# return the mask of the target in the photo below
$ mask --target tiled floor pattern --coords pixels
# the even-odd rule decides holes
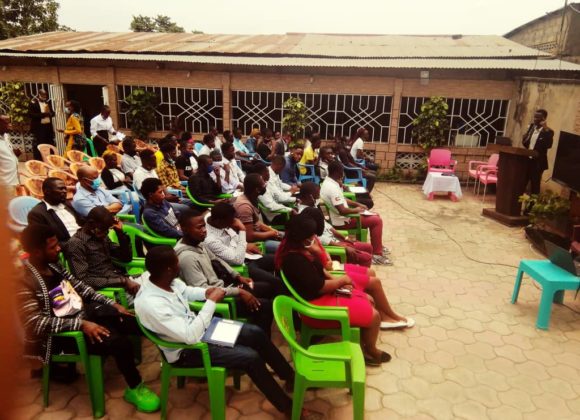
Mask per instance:
[[[374,195],[376,207],[384,219],[386,244],[392,247],[395,266],[377,269],[390,301],[400,313],[416,318],[417,325],[410,330],[381,332],[381,347],[393,355],[393,360],[380,368],[367,368],[366,419],[384,419],[402,418],[425,419],[580,419],[580,316],[563,306],[554,305],[550,331],[539,331],[535,327],[540,291],[525,277],[517,306],[509,303],[517,264],[521,258],[541,258],[530,247],[521,229],[505,227],[481,216],[482,202],[467,191],[460,202],[454,203],[443,197],[428,202],[421,194],[419,185],[378,184]],[[52,385],[50,408],[42,410],[39,381],[27,379],[24,369],[18,388],[18,411],[11,417],[17,419],[55,419],[90,418],[90,406],[83,377],[71,386]],[[227,390],[227,419],[257,419],[282,418],[247,379],[243,378],[241,391]],[[207,387],[201,384],[188,383],[185,389],[171,388],[169,419],[209,419]],[[121,399],[125,383],[109,361],[106,376],[107,419],[155,419],[160,415],[138,413]],[[308,392],[306,406],[326,413],[328,420],[352,419],[352,405],[345,390],[328,389]],[[144,361],[140,369],[147,383],[158,391],[159,385],[158,351],[148,343],[144,343]],[[579,312],[580,304],[569,291],[564,302]],[[287,355],[288,350],[278,333],[273,337]],[[490,195],[487,206],[494,205]]]

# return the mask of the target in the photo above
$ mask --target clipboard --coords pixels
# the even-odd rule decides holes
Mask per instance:
[[[233,320],[216,317],[213,317],[201,340],[203,342],[220,346],[233,348],[235,344],[243,326],[243,323]]]

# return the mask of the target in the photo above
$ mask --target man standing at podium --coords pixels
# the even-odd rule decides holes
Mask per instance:
[[[528,175],[528,179],[530,183],[531,194],[539,194],[542,175],[544,171],[548,168],[547,151],[552,147],[553,141],[554,131],[548,127],[546,121],[548,113],[543,109],[538,109],[534,114],[533,122],[529,127],[523,138],[523,145],[526,149],[537,151],[537,157],[530,157]]]

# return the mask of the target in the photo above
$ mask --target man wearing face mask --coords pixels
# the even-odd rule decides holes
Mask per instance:
[[[97,169],[89,166],[83,166],[78,170],[77,175],[79,182],[77,185],[77,190],[72,201],[72,205],[76,212],[81,216],[86,217],[93,208],[97,206],[102,206],[113,214],[122,213],[128,213],[130,210],[130,205],[124,205],[108,191],[100,187],[102,182]]]
[[[232,194],[237,190],[243,189],[243,186],[234,174],[231,162],[225,162],[222,155],[219,151],[215,150],[210,153],[210,158],[212,158],[214,168],[219,168],[219,172],[221,188],[222,193]],[[210,177],[217,183],[217,175],[215,171],[210,173]],[[234,161],[233,166],[238,166]],[[230,142],[225,145],[230,145]]]
[[[222,193],[221,180],[221,170],[218,166],[214,166],[211,157],[207,155],[201,155],[198,159],[198,172],[189,178],[188,185],[190,192],[195,198],[197,200],[203,203],[214,204],[221,202],[227,201],[227,199],[220,199],[218,196]],[[216,175],[215,180],[209,175],[213,173]]]
[[[123,287],[132,295],[136,294],[140,285],[128,277],[112,264],[112,257],[123,262],[128,262],[132,260],[131,243],[129,238],[122,230],[122,224],[105,207],[97,206],[90,211],[83,227],[74,234],[64,247],[64,254],[70,265],[71,271],[75,278],[96,289],[108,287]],[[114,244],[108,237],[108,233],[112,227],[118,238],[120,244]]]
[[[187,140],[182,139],[179,143],[180,152],[180,156],[175,159],[175,165],[177,169],[178,176],[180,181],[187,181],[192,174],[197,170],[198,166],[197,161],[194,150],[194,146],[193,141]]]

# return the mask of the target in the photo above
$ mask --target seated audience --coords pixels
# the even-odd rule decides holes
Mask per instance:
[[[245,145],[249,153],[255,153],[258,142],[258,138],[260,137],[260,129],[258,128],[253,128],[250,134],[247,138],[245,142]]]
[[[364,152],[364,142],[369,140],[369,131],[363,127],[362,127],[357,130],[355,137],[356,141],[353,137],[350,153],[352,157],[355,161],[357,160],[364,161],[364,166],[369,169],[374,171],[378,170],[378,165],[366,159]]]
[[[223,156],[222,160],[225,164],[229,164],[230,168],[230,176],[233,180],[237,181],[239,186],[243,189],[243,181],[245,177],[245,174],[239,166],[238,166],[235,155],[235,149],[232,143],[224,143],[221,148],[222,156]]]
[[[268,129],[269,130],[265,130],[264,135],[261,140],[262,141],[258,141],[256,150],[257,154],[261,157],[261,159],[267,162],[271,161],[275,154],[273,148],[272,131]]]
[[[131,179],[124,174],[118,166],[117,158],[117,154],[107,149],[102,156],[105,162],[105,167],[101,173],[101,179],[108,190],[128,190],[128,185],[131,185]]]
[[[179,259],[180,279],[190,286],[206,288],[213,287],[225,288],[226,296],[236,297],[238,315],[251,317],[254,323],[262,328],[266,334],[270,335],[271,325],[273,318],[271,300],[256,297],[253,292],[254,284],[253,279],[242,276],[234,270],[224,261],[208,249],[203,242],[206,237],[206,225],[203,214],[196,210],[189,210],[181,215],[180,222],[184,235],[175,246],[175,251]]]
[[[323,245],[340,246],[345,248],[348,262],[368,267],[372,265],[373,249],[372,244],[349,239],[341,234],[329,223],[324,218],[322,211],[318,208],[318,204],[320,196],[320,187],[316,184],[312,182],[305,182],[302,186],[301,190],[298,196],[300,202],[298,206],[298,212],[301,213],[306,209],[310,209],[314,210],[313,217],[317,224],[317,235]]]
[[[57,237],[61,247],[80,229],[79,222],[79,216],[67,201],[67,189],[65,183],[59,178],[49,177],[44,180],[42,185],[43,201],[39,203],[31,209],[27,216],[28,224],[38,224],[48,226],[52,229]]]
[[[278,247],[282,234],[264,223],[258,205],[258,197],[266,192],[266,183],[260,175],[255,173],[251,173],[246,176],[244,180],[244,194],[236,198],[234,202],[234,207],[236,211],[236,216],[244,225],[246,229],[246,237],[248,242],[265,241],[266,253],[273,253]]]
[[[299,185],[297,173],[297,163],[301,161],[303,154],[303,150],[300,146],[296,146],[291,150],[289,155],[285,157],[286,163],[284,168],[280,174],[280,177],[284,183],[294,186]]]
[[[122,141],[123,155],[121,162],[121,170],[128,176],[132,178],[132,176],[136,169],[141,166],[141,161],[140,157],[137,153],[135,140],[131,137],[127,137]]]
[[[233,134],[233,144],[235,149],[235,153],[237,158],[243,160],[249,160],[252,156],[250,152],[242,139],[242,132],[240,128],[235,128]]]
[[[102,188],[98,170],[90,166],[83,166],[78,169],[77,176],[79,181],[77,185],[77,190],[73,197],[72,206],[79,215],[83,217],[87,216],[90,210],[97,206],[104,206],[110,212],[114,214],[121,213],[126,213],[130,211],[130,205],[124,205],[108,191]]]
[[[213,161],[209,155],[200,155],[198,158],[198,168],[197,172],[189,178],[188,185],[190,192],[198,202],[209,204],[216,204],[225,200],[218,197],[222,193],[221,180],[221,168],[213,165]],[[213,172],[216,175],[215,180],[210,176]]]
[[[143,212],[143,219],[147,227],[162,237],[180,239],[183,235],[178,220],[179,214],[176,214],[170,203],[165,200],[164,188],[160,180],[156,178],[149,178],[144,180],[142,184],[141,193],[146,202]]]
[[[243,185],[234,174],[234,169],[229,161],[226,160],[218,150],[214,150],[209,155],[212,160],[213,168],[219,168],[220,184],[222,193],[232,194],[237,191],[243,188]],[[217,175],[215,171],[209,174],[212,180],[217,183]],[[230,143],[225,143],[224,146],[230,146]],[[235,160],[232,165],[237,167]]]
[[[158,150],[155,152],[157,169],[159,169],[159,166],[161,162],[162,162],[164,158],[164,154],[161,150],[162,146],[166,144],[172,144],[175,149],[177,146],[177,138],[174,134],[170,133],[168,133],[165,137],[157,141]]]
[[[139,285],[113,264],[112,257],[122,262],[131,262],[132,254],[130,238],[122,230],[122,223],[103,207],[99,205],[90,211],[82,228],[75,233],[63,248],[64,254],[69,263],[72,274],[80,281],[95,289],[99,289],[107,287],[123,287],[132,295],[136,294],[139,289]],[[107,235],[112,227],[113,228],[120,244],[114,244]]]
[[[254,281],[254,291],[257,296],[264,296],[273,297],[283,292],[282,281],[274,275],[275,269],[273,255],[262,255],[262,251],[256,244],[246,242],[246,229],[242,222],[235,217],[235,210],[231,204],[221,203],[213,207],[210,214],[206,215],[206,225],[207,235],[204,241],[205,246],[217,256],[230,265],[247,265],[250,278]],[[247,259],[245,255],[260,256],[259,259]]]
[[[201,149],[200,149],[198,153],[198,157],[200,157],[204,155],[209,155],[215,148],[216,150],[216,143],[217,131],[215,135],[211,134],[208,134],[204,135],[203,140],[202,139],[203,145]]]
[[[73,340],[51,335],[62,332],[81,331],[85,334],[88,354],[113,357],[127,385],[123,395],[126,401],[136,406],[137,410],[145,412],[153,412],[158,410],[160,403],[158,396],[145,385],[140,374],[135,365],[133,347],[128,335],[139,333],[134,316],[123,307],[112,300],[96,292],[90,287],[69,274],[58,262],[60,249],[56,235],[50,226],[31,224],[22,233],[21,239],[24,250],[29,254],[29,259],[24,261],[23,279],[17,285],[18,308],[25,330],[25,344],[24,355],[28,358],[39,360],[44,364],[50,363],[51,355],[77,351]],[[67,310],[62,306],[58,306],[58,299],[62,294],[61,287],[72,288],[82,301],[82,307],[77,310],[71,308]]]
[[[290,193],[291,195],[296,193],[301,189],[296,185],[291,185],[284,183],[280,177],[280,175],[283,171],[286,165],[286,161],[284,157],[276,155],[272,158],[271,165],[268,167],[270,176],[268,183],[271,184],[279,191]]]
[[[328,175],[328,166],[331,162],[336,160],[336,157],[332,148],[327,146],[320,148],[318,167],[320,172],[320,177],[323,181]]]
[[[383,245],[382,239],[383,231],[383,222],[380,216],[376,214],[365,215],[360,213],[364,213],[369,209],[365,205],[345,198],[342,187],[342,181],[344,177],[344,170],[341,163],[336,161],[329,164],[329,172],[328,176],[322,184],[320,194],[321,198],[328,207],[330,216],[331,224],[335,227],[345,230],[349,229],[353,229],[357,227],[357,221],[348,216],[353,215],[360,215],[362,228],[370,228],[371,243],[373,247],[373,263],[377,264],[388,265],[392,264],[389,259],[383,255],[389,251]]]
[[[291,140],[291,137],[286,131],[283,137],[280,132],[277,130],[274,134],[273,146],[273,150],[275,155],[285,156],[289,149],[289,144]]]
[[[202,288],[188,286],[177,277],[179,273],[178,259],[172,249],[166,246],[154,247],[146,256],[146,265],[150,277],[144,281],[143,289],[135,303],[136,314],[142,324],[165,340],[178,343],[194,344],[200,342],[214,314],[216,304],[224,298],[224,290],[218,287]],[[208,344],[209,353],[213,365],[241,371],[247,374],[272,405],[279,411],[289,416],[292,410],[292,402],[272,376],[266,365],[270,366],[281,380],[285,380],[289,387],[294,381],[294,372],[284,357],[259,327],[245,323],[236,343],[232,348]],[[183,367],[201,367],[202,363],[200,352],[195,350],[161,348],[167,360],[176,366]],[[207,300],[202,309],[196,314],[190,310],[187,301]],[[311,412],[303,411],[302,416],[311,415]]]
[[[270,169],[264,164],[258,161],[253,168],[253,172],[261,175],[263,180],[266,182],[266,192],[258,197],[259,202],[262,206],[261,209],[269,224],[274,225],[286,224],[287,214],[283,214],[275,213],[281,211],[285,213],[290,213],[294,211],[293,206],[296,202],[296,198],[289,193],[279,190],[269,182],[270,174]]]
[[[187,181],[192,174],[196,171],[198,166],[197,161],[194,150],[194,146],[193,141],[187,140],[181,140],[179,144],[180,150],[180,154],[175,160],[175,165],[177,169],[178,176],[180,181]]]
[[[302,164],[315,165],[315,170],[317,173],[318,169],[317,167],[319,160],[316,150],[320,148],[321,142],[320,133],[313,133],[310,139],[306,141],[303,154],[300,163]],[[304,175],[308,172],[306,168],[299,168],[300,173]]]
[[[373,190],[376,179],[376,172],[368,169],[367,170],[366,166],[356,162],[350,152],[347,148],[347,139],[344,137],[337,137],[335,143],[336,153],[341,163],[345,166],[362,169],[363,175],[367,181],[367,189],[370,193]],[[356,172],[348,173],[349,177],[356,178],[357,176]],[[350,171],[347,168],[346,171]]]
[[[284,272],[285,276],[297,293],[312,304],[323,306],[339,306],[348,308],[350,324],[361,328],[361,344],[366,364],[376,366],[389,361],[392,356],[376,347],[380,328],[387,328],[411,326],[415,323],[395,313],[388,302],[378,278],[362,274],[355,276],[343,275],[339,277],[333,277],[325,270],[319,254],[325,250],[316,243],[316,223],[304,215],[299,215],[292,218],[288,224],[286,234],[276,254],[276,267]],[[335,293],[337,289],[344,291],[349,295]],[[319,323],[315,319],[306,322]]]
[[[176,145],[172,142],[167,142],[162,145],[161,151],[163,155],[163,159],[157,165],[157,173],[158,177],[166,189],[169,188],[177,190],[184,190],[180,182],[178,171],[175,164],[175,160],[177,157]]]

